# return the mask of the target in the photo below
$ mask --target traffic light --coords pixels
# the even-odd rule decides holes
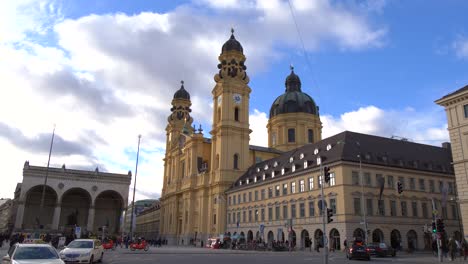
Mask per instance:
[[[443,219],[437,219],[437,223],[436,226],[437,232],[443,233],[444,231],[445,233],[445,228],[444,226]]]
[[[436,223],[433,221],[432,224],[432,233],[436,233],[437,231]]]
[[[330,168],[326,166],[323,168],[324,172],[324,178],[326,183],[328,184],[330,180]]]
[[[332,218],[333,216],[333,209],[327,208],[327,222],[330,223],[334,220]]]
[[[398,192],[400,195],[403,191],[403,186],[401,182],[399,181],[398,180],[397,185]]]

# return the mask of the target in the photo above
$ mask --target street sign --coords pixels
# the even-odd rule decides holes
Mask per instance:
[[[75,232],[76,238],[79,238],[77,239],[81,238],[81,227],[77,226],[75,228]]]

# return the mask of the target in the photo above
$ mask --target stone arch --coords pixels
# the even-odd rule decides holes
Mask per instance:
[[[354,240],[356,240],[365,241],[366,239],[366,235],[363,229],[359,228],[358,228],[354,230],[353,235]]]
[[[274,233],[271,231],[269,231],[267,235],[268,243],[269,244],[271,244],[273,242],[274,238]]]
[[[88,221],[89,209],[92,205],[92,201],[93,201],[89,192],[81,188],[71,188],[66,191],[61,197],[60,201],[61,207],[61,211],[59,225],[59,229],[66,233],[74,232],[73,231],[74,226],[79,226],[83,228],[82,230],[86,228]]]
[[[318,245],[323,245],[323,231],[320,229],[316,229],[314,233],[314,241],[315,239],[314,243],[315,247]]]
[[[379,242],[384,242],[384,235],[381,229],[375,229],[372,234],[372,242],[381,243]]]
[[[330,249],[335,250],[340,250],[341,246],[340,234],[338,230],[334,228],[330,230],[329,239],[330,246],[329,244]]]
[[[414,250],[418,248],[417,239],[417,235],[416,231],[412,230],[409,230],[407,234],[407,245],[409,250]]]
[[[302,248],[306,248],[311,246],[310,245],[309,239],[310,241],[309,232],[305,229],[303,229],[301,233],[301,243],[300,247]]]
[[[395,229],[391,231],[391,247],[396,249],[400,247],[401,237],[400,231]]]
[[[57,192],[53,188],[48,185],[45,186],[44,204],[43,208],[41,208],[42,194],[44,185],[39,185],[32,187],[26,192],[25,197],[25,207],[23,219],[23,229],[51,229],[53,220],[54,211],[57,204],[58,198]]]
[[[253,233],[250,229],[247,234],[247,242],[252,242],[253,238]]]
[[[282,229],[281,230],[277,229],[279,230],[277,236],[277,241],[280,242],[284,242],[285,240],[285,238],[284,233]]]
[[[288,237],[289,239],[289,243],[291,243],[291,247],[294,248],[296,245],[297,238],[296,236],[296,232],[293,230],[292,229],[289,233]]]
[[[94,201],[94,222],[93,226],[96,228],[106,226],[106,230],[111,234],[118,233],[120,228],[120,218],[122,214],[124,207],[124,201],[121,195],[117,192],[113,190],[107,190],[102,192],[97,195]],[[93,232],[97,232],[97,230],[92,230]]]
[[[241,243],[245,243],[246,239],[245,241],[245,233],[242,231],[240,234],[239,238],[239,242]]]

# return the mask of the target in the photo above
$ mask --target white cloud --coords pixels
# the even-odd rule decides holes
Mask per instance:
[[[468,37],[464,36],[458,36],[458,37],[454,42],[452,46],[458,58],[464,59],[468,59]]]
[[[250,113],[249,117],[250,129],[253,131],[250,135],[250,144],[252,145],[268,147],[268,135],[266,127],[268,122],[268,119],[267,114],[256,109],[254,109],[253,113]]]

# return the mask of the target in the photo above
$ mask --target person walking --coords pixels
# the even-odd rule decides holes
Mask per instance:
[[[457,251],[457,245],[454,238],[452,237],[450,237],[448,244],[448,248],[449,254],[451,261],[454,261],[455,259],[455,254]]]
[[[461,253],[463,254],[464,260],[466,260],[468,255],[468,243],[465,238],[464,240],[463,238],[461,245]]]

